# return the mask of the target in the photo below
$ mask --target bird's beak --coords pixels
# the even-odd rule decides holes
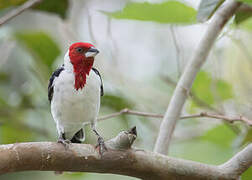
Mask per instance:
[[[85,55],[87,58],[90,57],[95,57],[99,52],[96,48],[92,47],[85,53]]]

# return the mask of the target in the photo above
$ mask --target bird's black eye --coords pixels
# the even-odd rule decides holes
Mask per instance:
[[[79,47],[75,49],[77,50],[76,51],[80,53],[83,52],[83,49]]]

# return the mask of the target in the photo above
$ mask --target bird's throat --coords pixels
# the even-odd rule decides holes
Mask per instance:
[[[74,71],[75,77],[75,85],[74,85],[76,90],[82,89],[85,86],[87,77],[89,75],[90,71],[92,68],[94,60],[92,59],[88,60],[85,60],[78,64],[73,64]]]

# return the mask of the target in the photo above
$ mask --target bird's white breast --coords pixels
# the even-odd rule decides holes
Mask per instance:
[[[99,77],[92,69],[89,75],[87,75],[87,79],[84,88],[80,89],[77,91],[74,87],[74,83],[75,79],[74,74],[68,71],[63,70],[60,74],[54,81],[54,91],[53,98],[51,102],[51,109],[52,115],[57,125],[58,133],[65,133],[66,138],[70,139],[76,132],[82,128],[84,124],[91,122],[95,122],[98,115],[99,110],[100,106],[100,90],[101,82]]]

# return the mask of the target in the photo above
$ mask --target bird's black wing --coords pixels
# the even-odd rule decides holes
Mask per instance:
[[[96,68],[93,67],[92,70],[100,77],[101,83],[101,87],[100,85],[101,91],[101,96],[105,95],[104,94],[103,86],[103,82],[101,76],[99,72]]]
[[[50,102],[50,104],[53,97],[54,88],[53,84],[55,77],[58,77],[60,73],[64,70],[64,65],[61,66],[61,67],[55,70],[50,78],[48,86],[48,99]]]

